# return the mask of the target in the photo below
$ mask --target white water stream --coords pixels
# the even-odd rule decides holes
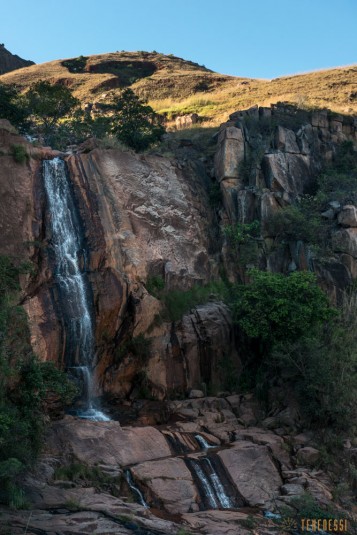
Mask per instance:
[[[95,407],[93,381],[94,341],[93,329],[94,321],[92,317],[88,283],[80,265],[80,259],[83,254],[82,233],[78,211],[74,201],[67,174],[65,162],[59,158],[51,160],[45,160],[43,164],[44,183],[46,192],[50,217],[52,235],[50,242],[54,256],[55,269],[54,276],[58,286],[60,303],[66,329],[66,352],[65,359],[68,368],[80,374],[85,388],[85,408],[77,412],[79,417],[100,421],[106,421],[111,420],[105,414]]]

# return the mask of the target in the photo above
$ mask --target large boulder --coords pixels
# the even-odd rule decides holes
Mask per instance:
[[[283,482],[275,465],[271,457],[267,446],[254,444],[250,442],[242,441],[233,443],[231,448],[219,452],[218,454],[236,486],[239,492],[246,502],[251,506],[263,505],[272,501],[275,497],[279,495],[279,489]]]
[[[164,458],[172,454],[167,442],[163,435],[155,427],[142,427],[122,428],[117,421],[99,422],[80,420],[67,416],[64,420],[54,423],[50,431],[48,441],[55,452],[59,455],[67,452],[75,457],[78,461],[91,465],[98,463],[115,466],[124,466],[142,462],[152,459]]]
[[[233,126],[229,126],[221,130],[218,139],[218,149],[215,156],[215,175],[219,181],[226,179],[239,179],[240,175],[239,168],[240,164],[244,159],[244,140],[243,131],[239,128]]]
[[[198,510],[198,495],[190,472],[181,458],[170,458],[157,461],[143,463],[131,468],[135,479],[139,480],[141,484],[146,490],[145,494],[149,497],[149,501],[163,506],[166,511],[177,514]]]
[[[266,154],[263,159],[262,165],[267,187],[273,191],[290,193],[295,195],[302,194],[304,190],[309,184],[311,180],[310,157],[300,154],[293,154],[282,152],[277,152],[270,154]]]
[[[355,206],[353,205],[344,205],[340,213],[338,215],[338,222],[341,226],[346,227],[357,227],[357,210]]]

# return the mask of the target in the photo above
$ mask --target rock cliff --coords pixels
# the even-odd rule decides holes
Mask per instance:
[[[333,161],[341,144],[350,142],[355,148],[357,143],[357,122],[353,117],[330,113],[326,110],[306,111],[285,105],[274,105],[269,108],[254,107],[248,110],[232,114],[229,121],[221,126],[218,136],[218,147],[215,158],[215,175],[220,184],[225,212],[222,218],[224,224],[248,224],[256,220],[260,222],[262,241],[260,245],[260,266],[271,271],[284,272],[307,268],[316,272],[322,285],[328,292],[333,300],[338,300],[340,293],[356,278],[356,265],[354,219],[354,207],[349,204],[343,205],[331,196],[328,212],[321,213],[321,219],[328,218],[336,223],[332,230],[330,251],[327,259],[322,252],[316,254],[304,241],[291,239],[279,242],[279,237],[270,224],[272,217],[284,208],[295,204],[298,200],[316,192],[316,179],[323,169]],[[224,254],[226,265],[232,279],[236,276],[236,267],[228,256]]]
[[[86,253],[81,258],[90,282],[95,310],[96,370],[97,394],[104,394],[115,406],[117,421],[91,422],[68,416],[49,425],[45,449],[35,470],[24,481],[33,509],[30,518],[22,512],[2,511],[2,520],[12,526],[14,535],[30,528],[33,533],[48,533],[48,528],[70,533],[176,534],[181,527],[211,535],[250,532],[251,524],[259,525],[259,533],[274,533],[277,528],[266,513],[284,509],[294,516],[296,499],[308,491],[323,508],[333,506],[333,476],[316,468],[321,460],[315,434],[302,431],[299,413],[289,401],[283,410],[278,399],[268,418],[251,394],[222,392],[216,397],[205,396],[207,387],[221,388],[223,364],[230,375],[240,364],[238,340],[228,307],[213,292],[200,303],[187,307],[179,317],[169,317],[160,290],[178,300],[183,293],[204,286],[225,274],[230,280],[244,279],[252,259],[231,255],[226,227],[259,221],[258,252],[253,262],[271,271],[314,270],[334,301],[356,277],[356,203],[330,200],[329,214],[318,214],[332,223],[330,257],[321,259],[306,241],[293,239],[281,242],[271,227],[271,217],[315,191],[317,177],[346,141],[356,147],[356,124],[353,119],[321,112],[308,112],[285,106],[238,111],[219,129],[214,160],[189,146],[168,158],[157,153],[137,155],[130,151],[99,148],[94,141],[65,154],[34,146],[19,135],[7,121],[0,121],[0,252],[19,262],[27,258],[33,265],[32,271],[22,278],[22,302],[28,315],[33,348],[40,358],[64,366],[65,327],[58,304],[51,253],[50,217],[42,178],[42,160],[60,156],[65,160],[84,232]],[[342,453],[351,463],[355,462],[356,446],[348,439]],[[222,194],[222,202],[212,203],[209,191],[216,180]],[[26,156],[22,161],[15,161],[19,145]],[[141,496],[143,505],[130,503],[134,495]]]
[[[11,54],[5,47],[4,44],[0,44],[0,75],[25,67],[32,65],[35,63],[29,60],[25,60],[16,55]]]
[[[87,252],[87,270],[93,293],[96,319],[95,332],[97,355],[96,371],[98,391],[112,398],[135,397],[144,390],[159,399],[195,388],[218,387],[222,384],[222,360],[226,359],[239,369],[239,360],[234,329],[228,308],[212,294],[201,305],[187,309],[181,318],[171,318],[163,313],[163,303],[150,287],[150,281],[160,279],[167,292],[184,292],[219,278],[223,264],[229,279],[244,278],[248,264],[232,256],[224,231],[227,225],[260,221],[261,234],[258,245],[258,265],[271,271],[314,270],[334,301],[357,276],[355,205],[331,202],[330,218],[333,223],[330,257],[321,259],[306,242],[291,239],[276,246],[278,238],[269,225],[272,216],[314,189],[317,176],[328,162],[332,161],[342,142],[356,143],[356,123],[354,119],[322,111],[309,113],[290,106],[273,106],[234,113],[218,132],[213,174],[221,189],[223,205],[216,210],[208,198],[212,182],[209,157],[204,163],[200,153],[190,148],[170,158],[155,154],[137,155],[132,152],[85,145],[73,154],[64,154],[84,229]],[[51,245],[49,218],[41,173],[41,160],[58,156],[52,149],[37,148],[19,136],[5,120],[1,122],[2,171],[1,252],[13,257],[30,259],[35,267],[34,273],[23,280],[23,302],[29,316],[34,350],[44,360],[51,360],[63,365],[66,332],[59,310],[49,252]],[[15,145],[21,145],[28,154],[25,164],[15,163],[12,154]],[[143,343],[140,350],[133,349],[132,339]]]

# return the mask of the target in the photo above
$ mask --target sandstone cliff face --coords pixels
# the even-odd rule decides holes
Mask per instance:
[[[221,259],[231,280],[242,274],[231,257],[222,231],[222,248],[213,229],[216,223],[209,199],[210,179],[198,154],[191,157],[165,158],[159,155],[137,155],[128,150],[87,148],[70,155],[61,155],[66,159],[76,201],[83,223],[88,254],[87,270],[93,293],[96,320],[95,333],[97,351],[96,368],[98,391],[114,398],[137,397],[145,393],[160,399],[210,384],[219,387],[222,382],[221,362],[228,358],[239,369],[235,334],[228,308],[213,297],[206,303],[191,309],[178,321],[158,320],[164,304],[146,290],[151,277],[163,277],[166,290],[187,290],[198,284],[203,285],[218,277]],[[274,250],[271,245],[276,237],[270,234],[268,222],[272,215],[310,189],[324,164],[332,159],[339,143],[348,140],[356,141],[356,125],[353,119],[321,113],[300,112],[288,107],[272,107],[236,113],[220,128],[214,172],[222,190],[224,209],[220,211],[221,226],[236,222],[247,223],[260,219],[262,234],[260,264],[269,270],[286,272],[296,269],[312,269],[318,274],[320,282],[335,300],[357,275],[356,230],[356,207],[352,204],[331,209],[336,226],[332,239],[333,256],[322,263],[303,242],[293,242]],[[34,350],[43,360],[52,360],[63,366],[66,331],[60,317],[49,253],[51,245],[50,222],[42,180],[41,160],[59,155],[53,150],[35,148],[18,135],[6,121],[0,123],[1,177],[1,253],[19,259],[31,259],[35,268],[34,274],[23,278],[23,302],[29,316]],[[29,156],[25,164],[15,163],[11,154],[13,145],[22,144]],[[139,355],[127,348],[131,338],[149,341]]]
[[[96,319],[97,377],[98,391],[117,397],[129,395],[141,380],[153,395],[162,399],[170,391],[184,391],[218,379],[218,362],[224,352],[237,361],[232,324],[228,308],[222,303],[212,301],[190,312],[179,321],[154,322],[163,305],[160,301],[148,293],[145,286],[149,277],[162,276],[167,290],[178,289],[184,291],[196,284],[204,285],[218,275],[217,261],[210,256],[212,224],[208,199],[209,181],[202,164],[172,161],[160,156],[140,156],[128,151],[94,149],[88,153],[77,153],[66,158],[76,200],[84,227],[88,253],[87,269],[93,292]],[[34,351],[44,360],[53,360],[63,366],[66,331],[61,321],[49,252],[51,246],[50,221],[41,173],[41,159],[54,157],[58,153],[34,148],[20,137],[2,130],[4,152],[11,153],[11,145],[22,144],[30,156],[25,165],[15,164],[11,155],[2,156],[4,176],[1,181],[4,202],[2,253],[31,259],[36,267],[36,273],[23,282],[25,307],[29,315]],[[150,340],[151,347],[139,358],[127,351],[118,356],[119,349],[131,338],[141,335]]]
[[[223,224],[250,223],[255,220],[260,220],[263,240],[261,260],[262,266],[272,271],[285,272],[297,269],[310,269],[316,271],[322,285],[335,301],[339,299],[340,292],[347,287],[356,276],[355,228],[355,207],[331,203],[330,212],[322,215],[334,219],[342,228],[336,230],[332,237],[332,255],[322,263],[303,242],[291,242],[278,250],[271,247],[277,237],[271,233],[268,222],[279,210],[294,203],[300,195],[312,193],[316,178],[326,164],[332,161],[338,147],[342,142],[351,141],[357,147],[357,123],[355,118],[330,113],[326,110],[307,112],[290,106],[276,105],[269,108],[254,108],[232,114],[229,121],[221,126],[218,138],[218,146],[215,158],[215,175],[220,184],[224,205]],[[236,267],[232,265],[224,247],[225,264],[232,280],[236,275]]]
[[[4,44],[0,44],[0,75],[3,74],[32,65],[34,65],[34,62],[20,58],[18,55],[13,55],[5,48]]]
[[[89,268],[97,317],[96,333],[100,354],[100,361],[97,369],[99,380],[105,392],[118,396],[129,395],[141,366],[131,354],[118,363],[113,357],[120,344],[131,336],[145,335],[151,342],[151,349],[146,358],[145,375],[154,395],[161,398],[170,390],[186,390],[211,379],[211,371],[204,377],[204,370],[215,362],[216,349],[221,354],[220,342],[228,337],[229,350],[235,355],[231,321],[226,307],[218,303],[210,303],[204,310],[173,324],[166,322],[158,326],[153,322],[161,307],[161,303],[147,292],[145,284],[150,276],[162,276],[167,289],[187,290],[195,284],[205,284],[218,274],[217,264],[209,257],[210,239],[210,219],[207,193],[208,185],[204,169],[194,164],[180,164],[159,156],[139,156],[129,152],[95,149],[89,153],[70,156],[67,160],[70,174],[74,184],[88,243],[90,264]]]

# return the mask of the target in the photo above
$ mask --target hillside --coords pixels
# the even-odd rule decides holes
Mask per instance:
[[[31,61],[25,60],[19,57],[18,55],[14,55],[5,48],[4,44],[0,44],[0,74],[4,74],[11,71],[22,68],[35,64]]]
[[[337,112],[352,114],[357,113],[357,66],[350,66],[291,76],[286,76],[270,80],[250,79],[219,74],[197,64],[174,56],[139,51],[141,52],[119,52],[54,61],[17,70],[0,76],[0,83],[14,83],[24,89],[34,82],[44,79],[71,87],[75,95],[84,103],[91,103],[106,100],[111,94],[129,86],[140,96],[146,99],[155,110],[166,115],[169,120],[178,115],[197,112],[208,126],[227,120],[229,114],[239,109],[244,109],[257,104],[263,106],[282,101],[291,102],[303,107],[312,107],[329,108]]]

